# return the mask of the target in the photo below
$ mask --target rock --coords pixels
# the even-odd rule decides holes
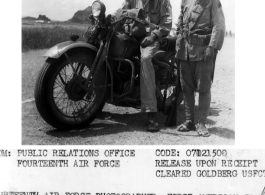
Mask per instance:
[[[45,16],[47,15],[39,15],[39,17],[35,20],[41,20],[46,22],[51,21],[48,17]]]
[[[77,23],[85,23],[88,24],[86,23],[90,24],[91,23],[89,17],[89,16],[92,12],[92,8],[90,6],[86,8],[87,9],[77,11],[71,19],[66,22]]]

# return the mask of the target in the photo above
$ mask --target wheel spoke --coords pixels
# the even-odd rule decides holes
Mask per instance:
[[[63,86],[54,86],[54,89],[53,90],[55,94],[57,94],[66,93],[64,88],[61,87]]]
[[[63,79],[62,75],[59,73],[59,75],[58,75],[60,79],[60,81],[61,81],[63,86],[67,85],[66,84],[66,83]],[[56,80],[57,80],[57,79],[56,78]]]
[[[84,68],[83,75],[86,79],[88,75],[89,75],[90,71],[89,67],[88,69],[87,66],[84,66]]]
[[[56,80],[55,83],[57,85],[54,86],[54,90],[60,88],[61,88],[63,91],[65,87],[62,83],[58,83]]]
[[[64,103],[64,101],[68,100],[68,98],[64,98],[60,97],[61,98],[55,98],[58,100],[54,103],[58,104],[61,100],[62,103]]]
[[[67,94],[63,91],[62,93],[57,93],[57,96],[54,95],[54,98],[58,99],[63,97],[63,96]]]
[[[66,112],[67,113],[68,113],[69,105],[69,99],[66,103],[66,106],[62,108],[64,110],[65,108]]]
[[[76,107],[75,102],[71,101],[71,104],[74,111],[73,113],[77,113],[78,108]],[[77,109],[77,110],[76,111],[76,109]]]
[[[82,76],[83,71],[85,67],[86,66],[81,63],[78,63],[78,65],[76,71],[79,76]]]
[[[83,102],[86,102],[91,103],[96,101],[94,101],[84,100],[80,100]]]

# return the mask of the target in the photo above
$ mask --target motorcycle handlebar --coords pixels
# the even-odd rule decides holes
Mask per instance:
[[[120,22],[124,20],[131,19],[129,20],[134,20],[143,24],[147,26],[151,26],[155,28],[156,29],[157,29],[160,27],[152,23],[148,22],[147,21],[132,17],[126,16],[125,16],[120,19],[116,21],[111,23],[111,26],[114,26]]]

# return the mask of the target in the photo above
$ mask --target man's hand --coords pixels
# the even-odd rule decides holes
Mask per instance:
[[[208,46],[204,53],[204,61],[209,61],[207,60],[213,59],[214,55],[214,48],[210,46]]]
[[[156,38],[156,36],[153,32],[150,36],[144,38],[142,42],[141,43],[142,48],[143,47],[147,47],[149,45],[153,43]]]

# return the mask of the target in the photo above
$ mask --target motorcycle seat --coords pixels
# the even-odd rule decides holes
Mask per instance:
[[[175,56],[176,48],[175,50],[176,44],[176,40],[177,38],[178,37],[169,35],[169,36],[166,37],[162,39],[162,42],[158,51],[154,54],[153,59],[153,60],[158,61],[156,60],[161,61],[168,62],[170,60]]]
[[[177,37],[177,36],[168,35],[167,37],[163,38],[162,39],[162,44],[160,46],[159,50],[167,51],[168,50],[175,50],[176,43]]]

